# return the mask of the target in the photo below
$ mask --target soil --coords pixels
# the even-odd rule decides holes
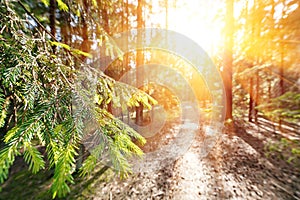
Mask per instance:
[[[125,180],[114,179],[109,183],[105,183],[95,186],[95,193],[91,199],[168,199],[183,200],[206,199],[300,199],[300,169],[276,157],[266,157],[265,152],[266,137],[271,138],[278,138],[278,136],[272,137],[271,133],[262,129],[258,129],[256,125],[243,122],[236,122],[234,126],[226,130],[218,139],[215,145],[209,152],[207,156],[203,156],[203,140],[201,131],[197,134],[193,143],[184,154],[175,159],[164,159],[155,164],[152,168],[138,173],[131,177]]]

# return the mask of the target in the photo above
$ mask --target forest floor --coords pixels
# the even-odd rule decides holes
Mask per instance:
[[[207,156],[202,156],[202,134],[199,129],[193,142],[182,155],[173,159],[165,159],[161,154],[161,159],[157,161],[153,160],[153,165],[149,169],[134,173],[133,175],[126,179],[121,180],[117,177],[109,170],[103,173],[106,168],[99,167],[89,178],[77,178],[78,183],[72,187],[72,192],[66,199],[81,199],[110,200],[129,199],[133,200],[152,199],[165,199],[186,200],[209,199],[300,199],[300,167],[286,162],[280,155],[272,154],[265,156],[268,151],[265,147],[268,141],[277,142],[282,136],[267,129],[265,124],[259,128],[254,124],[242,121],[236,121],[230,128],[226,128],[219,138],[214,146],[209,152]],[[3,190],[0,194],[0,199],[50,199],[50,194],[44,190],[49,188],[51,174],[43,174],[43,178],[34,178],[38,175],[30,175],[31,181],[24,182],[24,175],[20,174],[16,174],[9,179],[7,184],[3,185]],[[176,124],[168,126],[167,130],[172,131],[176,131]],[[36,187],[43,182],[45,187],[40,186]],[[33,192],[29,191],[35,188]]]
[[[267,139],[275,140],[279,137],[263,129],[258,129],[255,125],[251,124],[246,125],[239,122],[233,127],[227,130],[221,136],[214,147],[206,157],[201,156],[201,137],[196,137],[196,139],[187,151],[178,159],[169,161],[164,161],[156,171],[144,172],[125,180],[120,180],[116,179],[111,182],[94,186],[100,189],[93,196],[94,199],[169,199],[184,200],[207,199],[300,199],[300,170],[293,165],[274,155],[269,157],[265,157],[266,150],[265,146]]]

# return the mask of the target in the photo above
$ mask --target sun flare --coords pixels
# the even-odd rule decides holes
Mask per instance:
[[[192,1],[181,2],[177,2],[175,6],[170,6],[168,10],[168,15],[166,19],[166,12],[163,12],[153,15],[150,20],[152,24],[159,24],[160,27],[175,31],[180,33],[188,37],[196,42],[200,46],[210,55],[215,54],[222,43],[222,29],[224,25],[220,16],[220,12],[222,9],[222,4],[218,1],[209,2],[205,1],[191,0]],[[159,5],[158,7],[154,4],[152,9],[159,9]]]

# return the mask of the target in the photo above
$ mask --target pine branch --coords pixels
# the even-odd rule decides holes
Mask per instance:
[[[0,27],[4,32],[0,39],[0,59],[3,75],[0,79],[3,89],[0,93],[0,99],[1,113],[6,108],[13,107],[12,111],[6,110],[14,113],[15,120],[7,125],[9,129],[4,138],[6,145],[0,152],[0,181],[4,181],[7,177],[9,168],[14,161],[16,155],[23,150],[25,162],[29,164],[29,168],[34,174],[45,167],[44,158],[32,142],[37,141],[46,146],[47,159],[49,160],[51,168],[54,168],[54,179],[51,188],[54,198],[65,196],[70,190],[68,185],[73,182],[72,174],[75,168],[75,160],[79,146],[84,142],[82,138],[88,129],[86,122],[89,118],[98,125],[94,133],[100,138],[100,142],[96,144],[89,157],[83,164],[81,174],[86,175],[91,172],[99,160],[104,161],[108,155],[116,171],[122,176],[126,176],[130,171],[130,165],[127,159],[135,155],[141,156],[143,151],[131,140],[135,137],[141,144],[145,144],[145,139],[131,128],[113,116],[104,109],[110,102],[118,103],[114,100],[119,98],[121,106],[141,104],[149,108],[156,102],[153,98],[137,89],[118,82],[82,62],[79,63],[85,68],[79,73],[75,72],[73,60],[77,59],[73,51],[70,60],[71,66],[64,65],[64,61],[51,53],[51,44],[43,38],[32,38],[32,33],[19,19],[14,12],[11,10],[0,14]],[[5,124],[6,119],[2,113],[0,117]],[[9,95],[10,105],[5,103]],[[47,33],[45,29],[36,21],[38,25]],[[68,52],[68,47],[64,46],[63,48]],[[35,21],[36,19],[25,10]],[[4,29],[1,24],[6,25]]]
[[[15,156],[19,154],[15,145],[13,145],[8,147],[7,147],[1,150],[0,153],[0,183],[3,183],[8,177],[9,169],[13,163],[15,159]]]
[[[6,119],[9,106],[10,102],[10,98],[11,98],[10,96],[5,98],[5,97],[1,92],[0,94],[0,128],[2,128],[5,124],[5,119]]]
[[[56,165],[55,168],[53,184],[52,183],[51,189],[53,193],[53,200],[56,196],[61,197],[66,196],[66,194],[70,192],[70,187],[69,189],[68,183],[74,183],[74,180],[72,176],[72,172],[73,172],[76,166],[75,165],[75,158],[74,158],[77,154],[75,149],[73,145],[69,144],[60,154]]]
[[[31,170],[34,174],[38,172],[45,167],[45,163],[43,159],[43,157],[39,151],[28,142],[24,142],[24,159],[27,164],[29,164],[29,170]]]

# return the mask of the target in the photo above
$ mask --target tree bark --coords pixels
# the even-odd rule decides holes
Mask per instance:
[[[139,49],[136,53],[136,81],[137,87],[142,86],[143,84],[143,73],[141,70],[137,70],[138,67],[143,64],[143,52],[140,50]],[[138,0],[137,11],[137,29],[139,29],[143,28],[143,14],[142,7],[143,9],[142,0]],[[142,125],[143,121],[143,105],[138,106],[140,107],[136,107],[136,124],[141,125]],[[139,45],[142,41],[141,35],[138,35],[137,42]]]
[[[249,87],[249,97],[250,95],[249,100],[249,106],[248,121],[251,122],[252,122],[252,118],[253,104],[253,78],[250,78]]]
[[[56,37],[56,25],[55,27],[56,17],[55,13],[56,11],[56,1],[54,0],[50,0],[49,11],[49,15],[50,27],[50,31],[52,35],[52,36]],[[55,45],[54,44],[52,47],[53,51],[54,53],[56,49]]]
[[[257,108],[259,100],[259,85],[260,87],[259,83],[260,85],[259,78],[259,70],[256,70],[256,75],[255,73],[256,77],[256,89],[255,96],[254,109],[254,113],[255,121],[257,124],[258,120],[258,110]]]
[[[281,55],[280,68],[279,72],[280,78],[279,87],[280,85],[280,95],[283,95],[285,93],[284,84],[284,47],[283,45],[285,44],[281,44]]]
[[[88,11],[89,7],[87,0],[85,0],[83,1],[83,5],[84,15],[83,13],[81,20],[82,18],[82,25],[83,23],[81,35],[83,39],[83,41],[81,45],[81,50],[84,52],[90,52],[90,46],[88,30],[88,21],[87,23],[88,15]],[[82,56],[82,60],[84,60],[87,58],[84,56]]]
[[[225,19],[226,23],[225,44],[224,63],[224,67],[223,76],[225,89],[226,99],[226,119],[232,119],[232,69],[233,57],[232,53],[233,49],[233,34],[234,24],[233,26],[234,20],[233,16],[234,6],[234,1],[232,0],[226,0],[226,15]]]

